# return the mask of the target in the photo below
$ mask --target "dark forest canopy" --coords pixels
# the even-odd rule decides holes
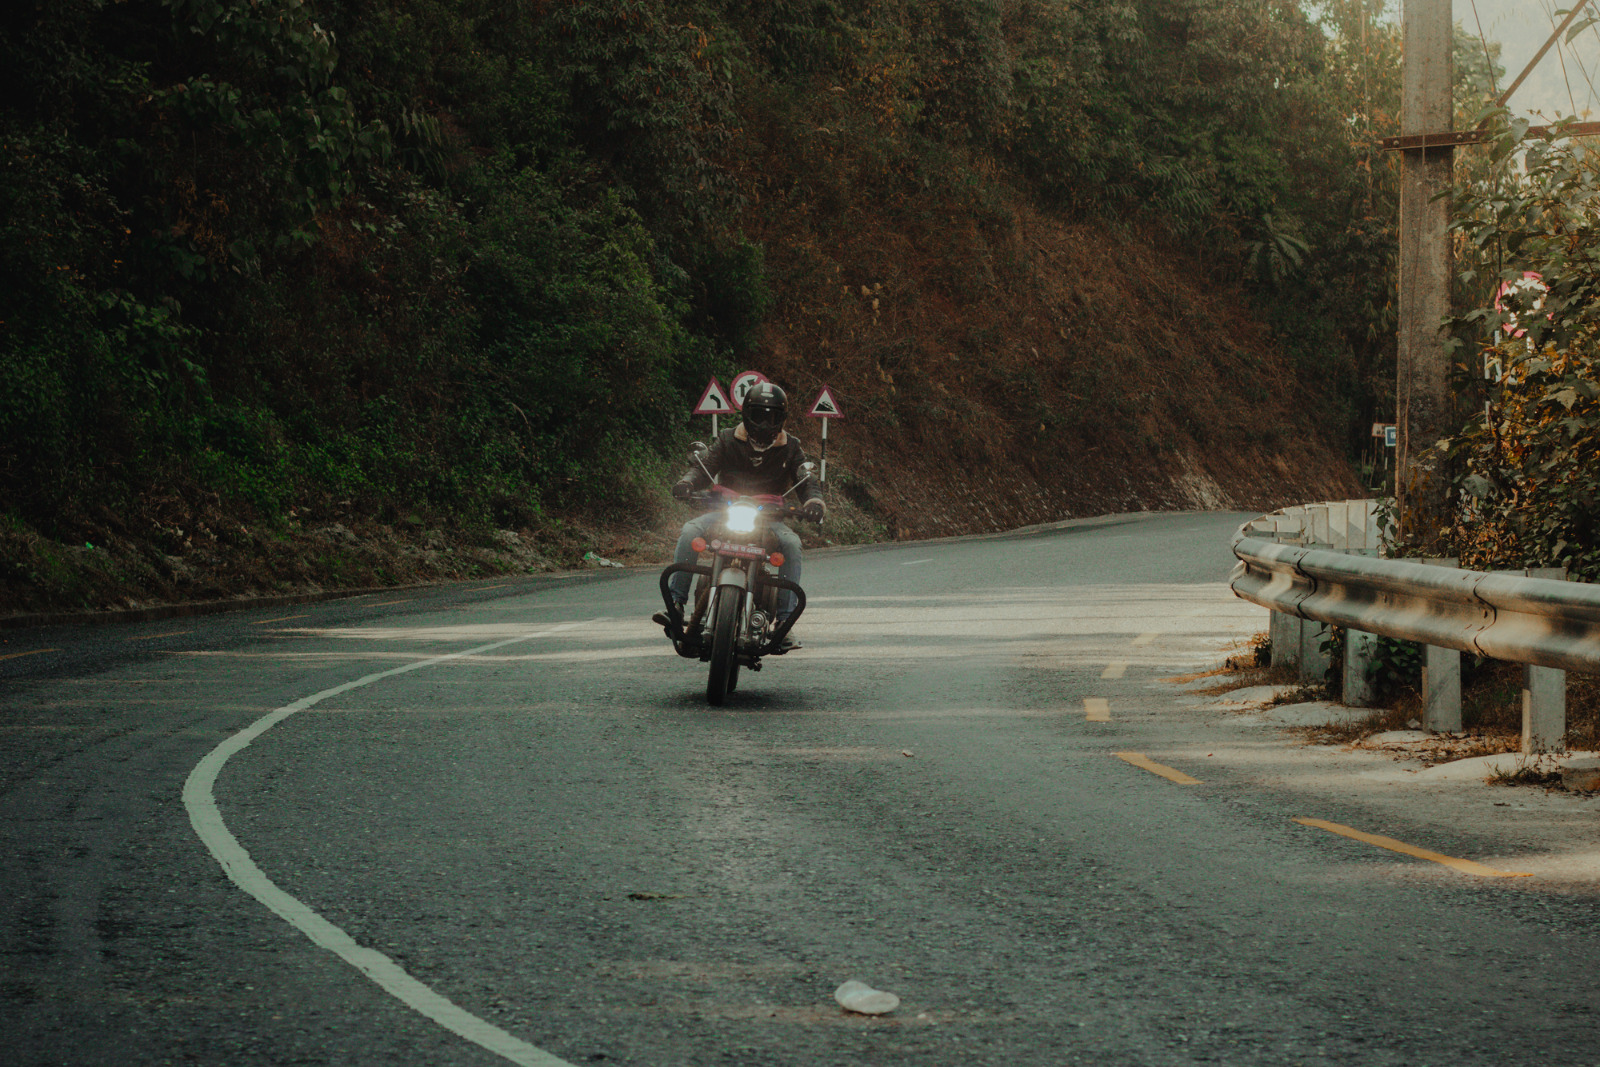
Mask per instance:
[[[684,438],[686,398],[759,351],[773,316],[803,303],[794,275],[773,272],[767,243],[788,225],[847,227],[868,208],[898,219],[956,217],[976,235],[948,271],[984,272],[984,234],[1013,224],[1018,205],[1063,220],[1099,219],[1161,234],[1249,293],[1340,434],[1368,421],[1388,379],[1393,203],[1387,166],[1369,145],[1392,126],[1399,49],[1371,1],[1156,0],[21,0],[0,13],[0,204],[0,502],[11,519],[47,530],[157,493],[219,496],[266,519],[335,499],[374,515],[423,508],[506,525],[567,508],[627,514]]]

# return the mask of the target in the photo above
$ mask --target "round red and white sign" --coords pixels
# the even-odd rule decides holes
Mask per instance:
[[[742,410],[743,401],[749,392],[755,385],[768,380],[764,375],[757,371],[747,370],[739,374],[732,379],[729,390],[731,399],[735,407]]]

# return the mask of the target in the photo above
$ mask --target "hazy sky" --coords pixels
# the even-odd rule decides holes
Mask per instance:
[[[1599,25],[1586,29],[1570,46],[1563,40],[1550,50],[1507,104],[1520,115],[1540,108],[1547,118],[1573,114],[1600,121],[1600,32]],[[1501,63],[1507,71],[1500,85],[1502,92],[1524,68],[1563,18],[1553,13],[1570,9],[1577,0],[1453,0],[1453,19],[1470,33],[1477,35],[1480,20],[1484,36],[1502,45]],[[1591,10],[1600,15],[1600,0],[1594,0],[1579,18],[1580,22]]]

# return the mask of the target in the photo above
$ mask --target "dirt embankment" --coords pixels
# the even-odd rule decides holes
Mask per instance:
[[[1012,225],[987,233],[957,219],[946,226],[865,226],[832,243],[800,226],[769,238],[769,256],[791,295],[768,328],[768,365],[760,368],[808,402],[825,380],[848,414],[831,429],[830,456],[843,461],[835,492],[881,520],[889,535],[905,538],[989,531],[1066,518],[1127,511],[1193,509],[1271,510],[1287,503],[1365,495],[1333,437],[1341,428],[1323,414],[1317,383],[1298,381],[1271,335],[1248,313],[1245,293],[1216,284],[1197,259],[1097,225],[1068,225],[1015,207]],[[817,449],[816,420],[803,420],[799,432],[809,451]]]

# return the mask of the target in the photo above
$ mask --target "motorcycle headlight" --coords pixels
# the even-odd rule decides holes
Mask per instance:
[[[749,533],[755,530],[758,512],[756,507],[745,504],[734,504],[727,509],[726,526],[731,532]]]

